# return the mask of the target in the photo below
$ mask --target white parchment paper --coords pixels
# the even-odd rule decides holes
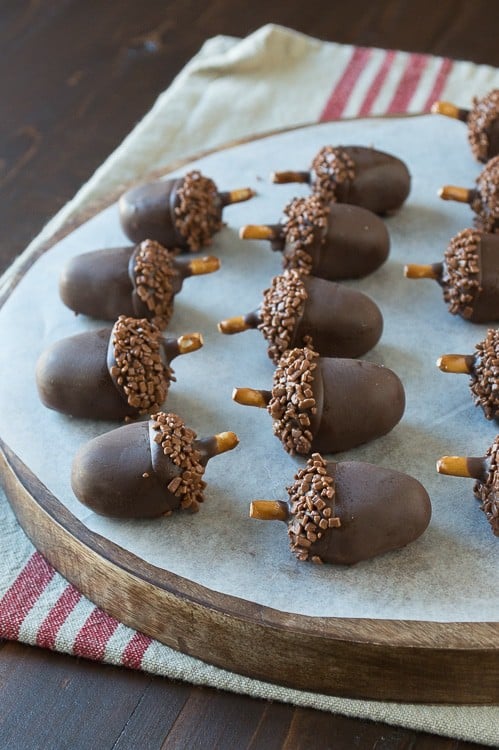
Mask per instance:
[[[440,260],[451,236],[473,223],[468,206],[438,200],[437,189],[445,183],[471,187],[481,168],[470,156],[463,125],[437,116],[321,124],[223,151],[190,165],[213,177],[221,190],[250,185],[259,192],[252,201],[227,208],[224,217],[228,224],[208,251],[221,259],[222,269],[216,274],[188,279],[177,297],[168,335],[202,331],[205,348],[174,361],[177,380],[172,386],[165,408],[177,412],[202,436],[233,429],[241,439],[238,448],[208,463],[206,500],[198,515],[177,514],[167,519],[128,522],[101,518],[79,504],[71,490],[69,478],[73,455],[83,442],[117,425],[71,419],[44,408],[38,400],[34,378],[35,361],[47,345],[60,338],[104,324],[73,314],[59,300],[57,288],[60,268],[68,258],[85,251],[126,244],[114,205],[79,228],[36,262],[0,311],[1,348],[0,435],[59,499],[90,528],[152,563],[216,590],[286,611],[324,616],[470,621],[496,620],[499,615],[499,544],[472,494],[472,480],[438,476],[434,463],[442,454],[482,455],[498,431],[472,403],[466,376],[444,375],[434,365],[442,353],[470,353],[487,329],[449,315],[436,282],[405,280],[401,271],[405,262],[427,263]],[[275,223],[289,199],[309,192],[304,185],[270,185],[267,175],[274,169],[305,169],[322,144],[365,144],[395,153],[406,161],[412,175],[412,192],[402,211],[387,220],[393,246],[388,262],[372,276],[349,284],[371,295],[383,311],[385,325],[382,340],[367,358],[394,368],[404,383],[408,405],[402,422],[388,435],[337,458],[364,460],[408,472],[424,484],[432,498],[433,518],[422,539],[400,551],[348,568],[298,563],[289,550],[285,524],[256,522],[247,517],[252,498],[284,499],[295,470],[305,462],[288,456],[272,433],[268,412],[237,405],[230,400],[233,386],[270,388],[273,370],[263,338],[257,330],[230,337],[217,333],[217,320],[256,309],[272,276],[281,271],[280,254],[271,252],[269,243],[238,240],[237,228],[244,223]]]

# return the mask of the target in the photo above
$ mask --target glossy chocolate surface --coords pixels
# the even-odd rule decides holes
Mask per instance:
[[[355,163],[355,177],[353,181],[348,180],[337,185],[336,196],[337,202],[357,205],[381,215],[392,213],[400,208],[409,194],[410,190],[411,178],[406,165],[399,159],[391,154],[360,146],[340,146],[341,150],[346,152]]]
[[[120,218],[123,230],[130,240],[137,243],[147,239],[156,240],[169,249],[178,248],[189,249],[186,241],[177,230],[175,224],[175,207],[178,188],[182,185],[183,179],[173,179],[147,183],[133,188],[128,191],[120,198],[119,205]]]
[[[344,451],[372,440],[389,432],[401,420],[405,407],[405,395],[403,386],[397,375],[390,369],[368,361],[349,359],[333,359],[321,357],[314,378],[313,388],[317,406],[317,412],[313,419],[312,430],[314,437],[312,443],[312,451],[323,453],[332,453]]]
[[[469,320],[478,323],[499,322],[499,234],[482,234],[478,250],[480,271],[480,287],[473,304],[473,312]]]
[[[115,321],[121,314],[132,317],[152,319],[155,315],[136,294],[132,258],[136,248],[132,246],[98,250],[75,256],[64,267],[60,277],[59,288],[61,298],[65,305],[78,314],[83,314],[96,319]],[[180,272],[174,279],[174,293],[178,292],[182,285],[182,276]]]
[[[306,247],[312,261],[311,274],[322,279],[335,280],[361,278],[375,271],[388,258],[390,243],[389,234],[383,221],[372,212],[358,206],[332,203],[330,207],[326,233],[317,231],[314,242]],[[286,242],[283,249],[284,256],[292,258],[294,250],[294,243]]]
[[[299,319],[289,348],[305,346],[305,338],[311,336],[315,350],[325,357],[357,357],[366,353],[375,346],[381,336],[383,325],[382,313],[372,299],[359,291],[328,281],[310,276],[303,279],[308,294],[303,315]]]
[[[38,361],[36,371],[36,380],[39,394],[42,401],[47,407],[74,417],[111,420],[120,420],[137,413],[137,410],[129,406],[125,396],[118,391],[110,376],[107,361],[109,340],[112,328],[83,333],[58,341],[43,352]]]
[[[154,439],[157,434],[152,431],[150,420],[142,422],[135,422],[118,428],[95,438],[87,443],[77,452],[72,465],[71,482],[73,491],[80,502],[99,514],[112,517],[129,518],[153,518],[178,509],[181,504],[181,496],[175,495],[168,490],[169,483],[183,471],[165,455]],[[213,437],[194,441],[203,465],[216,453],[216,442]]]
[[[165,456],[162,473],[156,473],[153,467],[148,422],[138,422],[123,426],[95,438],[83,446],[76,455],[73,462],[71,478],[72,489],[79,501],[99,514],[113,517],[130,518],[145,518],[156,517],[179,507],[179,499],[167,490],[167,483],[181,472]]]
[[[431,505],[427,492],[417,480],[408,475],[378,466],[354,461],[337,462],[327,462],[327,471],[335,480],[334,515],[340,518],[341,524],[338,528],[327,529],[322,538],[314,542],[311,553],[319,555],[325,563],[352,564],[405,546],[419,537],[428,526],[431,516]]]

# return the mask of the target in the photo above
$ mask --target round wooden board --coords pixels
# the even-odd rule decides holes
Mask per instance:
[[[93,602],[124,623],[174,648],[220,667],[252,677],[299,689],[358,698],[433,703],[493,704],[499,702],[499,623],[472,622],[444,623],[436,622],[312,617],[286,613],[214,591],[151,565],[106,539],[92,532],[73,516],[0,439],[0,471],[9,501],[21,525],[34,544],[53,566]],[[66,225],[36,253],[26,258],[0,294],[0,306],[39,255],[116,199],[114,194],[103,204],[93,207]],[[205,152],[175,164],[144,179],[161,176],[210,152]]]

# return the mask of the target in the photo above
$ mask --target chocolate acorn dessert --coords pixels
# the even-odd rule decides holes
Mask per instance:
[[[442,474],[452,476],[474,478],[476,482],[473,489],[474,494],[481,504],[480,508],[484,513],[491,526],[494,535],[499,537],[499,474],[498,469],[499,435],[498,435],[483,457],[444,456],[437,461],[437,471]]]
[[[310,276],[302,276],[295,268],[273,278],[271,285],[263,294],[263,301],[258,309],[248,314],[227,319],[217,325],[223,334],[232,334],[251,329],[261,330],[268,343],[268,355],[275,363],[287,349],[310,344],[323,356],[347,357],[361,356],[374,347],[382,334],[383,320],[378,307],[367,295],[339,284]]]
[[[372,440],[389,432],[401,419],[405,406],[405,393],[401,382],[392,370],[372,362],[350,359],[338,359],[319,357],[318,353],[309,348],[294,348],[282,355],[273,377],[273,386],[271,391],[242,388],[235,388],[231,397],[239,404],[266,408],[273,420],[273,434],[281,440],[285,450],[292,455],[297,454],[307,455],[313,451],[332,453],[344,451]]]
[[[431,505],[429,497],[423,486],[411,476],[378,466],[356,461],[335,462],[327,461],[318,453],[314,453],[303,468],[296,473],[294,483],[287,489],[289,502],[260,500],[252,501],[250,508],[250,517],[262,520],[278,520],[287,522],[290,548],[300,561],[349,565],[404,547],[422,535],[429,523],[431,516]]]
[[[100,515],[121,518],[151,518],[169,514],[178,509],[187,509],[192,512],[199,510],[199,505],[203,500],[203,491],[206,485],[203,476],[207,462],[213,457],[236,447],[239,438],[232,432],[224,432],[208,438],[198,439],[195,432],[186,426],[178,414],[157,412],[146,422],[135,422],[115,429],[91,440],[80,449],[73,460],[71,478],[72,489],[79,501]]]
[[[113,321],[120,315],[150,319],[161,328],[166,327],[172,315],[174,296],[181,290],[184,279],[190,276],[211,273],[219,269],[219,260],[212,256],[200,258],[179,258],[156,241],[146,240],[135,247],[124,247],[93,251],[76,256],[67,263],[61,275],[59,287],[61,298],[65,305],[74,311],[97,319]]]
[[[41,401],[47,407],[74,417],[102,420],[120,420],[158,411],[166,399],[170,382],[176,380],[170,363],[177,356],[198,350],[203,344],[201,334],[195,333],[175,338],[164,338],[159,328],[147,320],[120,316],[113,327],[78,334],[59,341],[52,345],[41,354],[36,367],[36,381]]]
[[[499,154],[499,89],[495,89],[482,98],[474,97],[471,110],[460,108],[450,102],[438,101],[433,104],[431,109],[432,113],[441,114],[462,121],[468,125],[468,138],[473,154],[477,160],[485,163],[492,157]]]
[[[466,229],[456,235],[451,241],[444,255],[444,262],[427,265],[410,264],[405,266],[404,271],[405,277],[413,279],[432,278],[442,287],[444,300],[448,305],[449,312],[476,323],[485,323],[499,320],[499,235],[484,233],[478,230]]]
[[[140,242],[146,239],[153,239],[170,248],[178,248],[184,250],[197,251],[212,243],[212,236],[223,228],[222,212],[225,207],[231,204],[248,200],[256,194],[251,188],[245,188],[224,192],[219,192],[213,180],[204,176],[197,170],[193,170],[183,177],[147,183],[133,188],[124,193],[119,202],[119,210],[122,227],[128,237],[134,242]]]
[[[488,161],[476,181],[476,187],[471,189],[449,185],[442,187],[439,192],[439,196],[445,200],[452,200],[469,204],[476,215],[474,223],[481,230],[487,232],[494,232],[499,231],[499,155]]]
[[[390,154],[362,146],[325,146],[318,153],[312,163],[309,171],[291,171],[275,172],[270,176],[273,183],[297,182],[310,184],[312,191],[328,204],[332,202],[354,204],[379,214],[386,214],[399,210],[410,192],[410,175],[406,165],[398,158]]]
[[[388,258],[390,239],[385,224],[372,212],[357,206],[342,204],[324,204],[316,195],[294,199],[284,209],[286,219],[280,224],[267,226],[259,225],[248,225],[241,228],[239,236],[243,239],[270,239],[272,249],[283,253],[283,268],[295,268],[304,273],[328,280],[361,278],[375,271]]]
[[[469,385],[475,405],[482,408],[487,419],[499,419],[499,329],[489,329],[485,338],[475,345],[475,353],[471,355],[446,354],[437,359],[437,365],[443,372],[450,373],[467,374],[471,376]]]

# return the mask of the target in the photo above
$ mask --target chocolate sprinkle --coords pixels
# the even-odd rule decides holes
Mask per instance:
[[[456,235],[451,241],[445,253],[445,270],[441,281],[444,299],[449,304],[449,311],[453,314],[460,314],[465,318],[469,318],[473,313],[473,304],[476,296],[480,289],[479,278],[479,264],[478,249],[481,239],[481,234],[478,230],[466,229]]]
[[[310,453],[313,436],[310,428],[312,423],[312,416],[318,412],[312,386],[319,356],[313,349],[306,347],[292,349],[284,354],[280,360],[274,374],[272,393],[267,409],[273,420],[273,433],[281,440],[286,451],[293,455]]]
[[[161,355],[162,332],[152,323],[146,319],[137,319],[121,315],[113,327],[111,336],[114,358],[114,363],[110,370],[110,374],[119,390],[126,398],[129,405],[137,410],[138,415],[149,413],[158,410],[166,398],[170,382],[175,380],[172,369],[163,362]]]
[[[180,186],[177,191],[177,201],[175,209],[175,225],[177,230],[185,239],[191,251],[196,251],[212,243],[212,236],[223,227],[221,212],[222,208],[216,185],[213,180],[204,176],[197,170],[193,170],[185,175]]]
[[[346,151],[338,147],[326,146],[321,149],[312,162],[311,169],[315,176],[313,183],[313,191],[325,202],[329,202],[336,201],[336,195],[337,185],[350,181],[355,180],[355,164]]]
[[[159,412],[151,416],[152,424],[152,429],[158,433],[154,438],[155,442],[160,445],[165,455],[171,460],[173,464],[181,469],[181,473],[170,481],[167,489],[177,497],[181,498],[180,507],[196,513],[199,509],[199,505],[204,499],[203,494],[206,484],[202,478],[205,468],[201,461],[201,454],[195,447],[194,442],[197,436],[193,430],[185,426],[184,422],[177,414]]]
[[[170,320],[173,310],[173,302],[174,294],[172,280],[177,274],[174,265],[174,253],[153,240],[144,240],[136,249],[134,257],[134,284],[137,295],[153,314],[153,322],[161,328],[165,328]]]
[[[317,241],[317,234],[321,235],[323,244],[325,231],[327,227],[327,218],[329,210],[315,194],[305,198],[296,198],[285,207],[284,214],[288,217],[283,228],[286,242],[292,246],[291,251],[284,256],[284,268],[295,268],[306,274],[310,274],[312,269],[312,260],[308,247]]]
[[[476,187],[475,196],[470,205],[472,209],[477,215],[475,223],[478,228],[486,232],[493,232],[499,229],[499,155],[489,161],[482,171],[476,181],[477,189]]]
[[[499,478],[498,469],[499,435],[488,450],[486,456],[489,460],[489,470],[487,478],[485,482],[476,481],[474,488],[474,493],[481,503],[480,509],[485,513],[486,517],[490,524],[494,535],[499,537]]]
[[[470,388],[474,396],[475,405],[482,407],[488,420],[495,418],[499,412],[499,329],[489,329],[485,338],[475,346],[476,351],[475,362],[471,376]]]
[[[319,564],[323,562],[319,555],[313,553],[313,545],[331,528],[337,528],[341,526],[341,520],[334,514],[335,506],[335,485],[334,480],[327,472],[327,466],[326,462],[319,453],[314,453],[308,461],[305,467],[297,472],[294,484],[287,488],[289,496],[290,510],[293,518],[288,527],[291,549],[301,561],[310,561]]]
[[[481,99],[474,97],[473,104],[467,119],[468,129],[468,137],[474,156],[480,161],[487,162],[488,158],[489,142],[489,137],[488,132],[493,123],[499,116],[499,89],[495,89]]]
[[[277,363],[282,354],[289,348],[297,322],[303,313],[306,300],[308,296],[300,274],[296,269],[290,269],[272,279],[271,286],[264,291],[262,303],[260,307],[260,315],[261,321],[257,326],[269,343],[268,354],[271,359]]]

